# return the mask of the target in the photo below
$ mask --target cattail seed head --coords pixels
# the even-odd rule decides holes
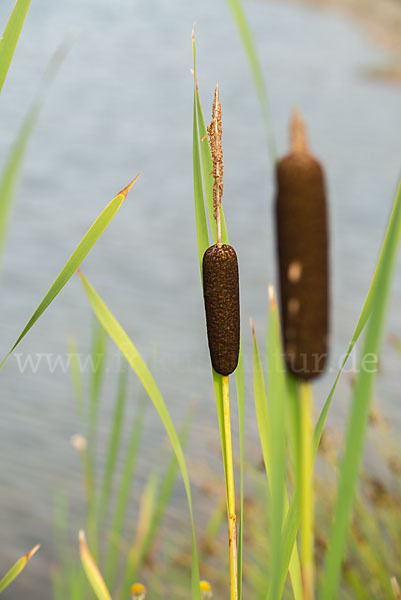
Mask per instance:
[[[231,374],[237,367],[239,354],[240,334],[239,280],[237,256],[234,249],[228,244],[221,245],[215,244],[207,249],[203,257],[203,282],[207,329],[208,341],[212,364],[215,371],[225,376]]]
[[[298,378],[306,380],[316,377],[323,372],[327,357],[328,315],[328,239],[326,194],[323,170],[319,162],[309,153],[303,121],[296,112],[291,123],[291,152],[278,161],[276,169],[277,190],[275,207],[280,284],[281,310],[285,357],[288,369]]]

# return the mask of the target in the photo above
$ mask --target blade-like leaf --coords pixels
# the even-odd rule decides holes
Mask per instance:
[[[79,534],[79,544],[81,561],[85,572],[90,584],[98,600],[112,600],[110,593],[108,590],[100,572],[87,546],[84,532],[81,530]]]
[[[269,483],[271,479],[271,461],[269,437],[270,426],[269,425],[270,415],[262,366],[256,336],[252,321],[251,325],[253,337],[253,373],[255,405],[259,434],[266,473]],[[298,551],[293,541],[291,548],[289,550],[289,555],[284,570],[282,567],[283,560],[281,563],[279,586],[280,593],[279,598],[283,588],[288,571],[290,572],[291,580],[295,600],[301,600],[302,596],[302,584]],[[284,497],[284,511],[288,511],[288,502],[286,494]],[[282,544],[282,557],[289,544],[286,545],[283,539]],[[272,600],[276,600],[274,596],[268,595]],[[272,593],[270,588],[269,593]]]
[[[369,414],[370,403],[377,373],[377,366],[391,286],[395,260],[395,250],[398,244],[399,237],[398,233],[401,227],[401,183],[400,183],[395,204],[394,225],[390,230],[389,242],[385,245],[381,258],[380,268],[377,272],[377,277],[372,292],[370,308],[371,316],[369,321],[358,374],[352,401],[349,421],[347,429],[345,450],[341,467],[338,493],[332,530],[329,540],[328,551],[322,586],[322,593],[318,596],[324,600],[332,600],[336,595],[339,582],[341,565],[344,553],[348,527],[351,518],[356,485]],[[374,368],[366,366],[366,357],[374,357],[375,363]]]
[[[11,63],[20,34],[30,5],[30,0],[17,0],[2,37],[0,40],[0,91],[1,91]]]
[[[150,531],[152,521],[152,517],[154,513],[159,482],[159,476],[157,472],[152,472],[146,483],[140,502],[137,528],[135,538],[130,548],[128,555],[123,579],[123,583],[120,590],[119,600],[124,600],[129,597],[129,591],[132,584],[136,579],[141,564],[144,556],[146,541]]]
[[[256,90],[260,103],[265,125],[266,136],[271,162],[274,167],[277,157],[276,145],[272,123],[271,114],[265,82],[250,28],[240,0],[227,0],[230,7],[246,52],[254,79]]]
[[[146,559],[158,530],[173,490],[179,467],[174,452],[162,477],[158,477],[156,473],[150,476],[146,485],[139,513],[136,539],[128,557],[125,572],[125,584],[120,595],[121,600],[128,597],[129,588],[131,583],[137,579],[141,566]],[[189,435],[192,414],[189,413],[179,433],[180,441],[184,449]]]
[[[155,509],[152,515],[152,520],[151,524],[144,548],[144,556],[146,556],[150,549],[155,536],[159,528],[172,494],[177,477],[178,468],[179,468],[175,455],[173,454],[170,459],[169,463],[162,478],[159,492],[158,493],[155,505]],[[179,432],[180,441],[184,450],[189,436],[191,423],[192,423],[192,411],[189,412]]]
[[[17,561],[5,575],[1,578],[0,583],[0,593],[11,584],[14,580],[21,572],[29,561],[37,551],[39,548],[39,544],[31,550]]]
[[[199,147],[198,126],[197,105],[196,101],[197,91],[197,83],[196,74],[194,70],[194,97],[193,120],[193,173],[194,189],[195,211],[196,224],[200,270],[202,275],[202,262],[204,253],[209,246],[209,239],[205,209],[201,169]],[[193,36],[193,46],[194,66],[195,68],[195,42]]]
[[[93,464],[95,465],[97,428],[101,391],[106,367],[107,335],[104,330],[100,325],[96,319],[94,325],[91,353],[91,364],[92,370],[90,384],[89,412],[88,433],[88,447]]]
[[[240,349],[239,360],[237,368],[235,372],[237,397],[238,409],[239,427],[240,457],[240,517],[238,523],[238,542],[237,557],[238,563],[237,567],[238,571],[238,599],[242,600],[242,591],[243,537],[244,515],[244,456],[245,434],[245,401],[244,378],[244,371],[242,349],[241,344]]]
[[[200,600],[199,575],[193,516],[192,500],[189,477],[180,441],[161,393],[146,364],[129,337],[82,273],[80,273],[81,280],[91,305],[98,319],[124,356],[144,387],[158,412],[170,439],[179,464],[184,482],[191,521],[192,543],[192,597]]]
[[[16,347],[29,331],[68,281],[73,273],[75,272],[108,225],[122,204],[131,188],[138,178],[139,174],[127,187],[120,191],[114,199],[110,202],[99,216],[85,235],[61,271],[43,299],[31,317],[20,335],[0,365],[1,369],[7,359]]]
[[[146,405],[145,398],[141,398],[134,419],[124,459],[123,467],[120,482],[117,490],[117,494],[110,532],[110,542],[107,555],[106,579],[110,587],[113,589],[117,572],[120,549],[120,542],[133,480],[142,436]],[[143,391],[144,396],[147,394]]]
[[[252,320],[251,323],[253,340],[253,372],[254,394],[257,422],[265,469],[268,479],[271,468],[270,454],[269,437],[269,409],[267,400],[267,396],[260,355],[255,331]]]
[[[71,338],[68,342],[68,351],[70,358],[70,363],[69,363],[71,374],[72,382],[76,404],[76,410],[79,423],[83,428],[84,424],[85,416],[84,396],[82,375],[81,366],[78,357],[79,356],[77,344],[75,339]]]
[[[375,291],[378,287],[382,272],[386,268],[387,260],[392,261],[397,250],[399,241],[401,234],[401,221],[399,218],[401,199],[397,193],[393,206],[389,221],[382,246],[371,284],[357,324],[346,354],[318,420],[315,428],[314,441],[316,453],[334,393],[343,369],[352,351],[372,312],[372,304]]]
[[[271,491],[270,514],[270,551],[271,563],[270,598],[279,598],[279,571],[283,546],[281,537],[283,522],[283,517],[289,505],[284,506],[285,488],[286,484],[285,477],[286,470],[285,451],[285,405],[286,401],[285,372],[281,342],[278,309],[275,298],[272,291],[268,321],[267,355],[268,375],[267,381],[270,416],[268,424],[268,436],[270,467],[270,487]]]
[[[66,40],[62,43],[53,56],[44,75],[38,94],[31,106],[18,134],[14,145],[8,156],[6,163],[0,176],[0,271],[1,269],[6,234],[10,217],[12,203],[19,176],[29,141],[39,117],[48,88],[55,76],[71,45],[71,38],[66,38]]]
[[[10,217],[12,202],[18,178],[22,165],[28,142],[30,138],[39,116],[41,105],[35,102],[28,114],[17,137],[15,145],[9,154],[4,168],[0,178],[0,268],[1,270],[6,234]]]
[[[119,375],[117,394],[114,408],[112,424],[109,440],[107,455],[102,484],[99,503],[99,519],[102,520],[105,516],[110,499],[117,460],[123,429],[127,382],[127,371],[124,367]]]

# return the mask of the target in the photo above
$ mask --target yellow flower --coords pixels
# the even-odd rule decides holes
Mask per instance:
[[[133,600],[144,600],[146,596],[146,588],[143,584],[139,583],[134,583],[131,587],[130,592]]]
[[[201,581],[200,582],[200,588],[202,600],[207,600],[211,598],[212,598],[212,590],[211,586],[208,581],[204,580],[203,580]]]

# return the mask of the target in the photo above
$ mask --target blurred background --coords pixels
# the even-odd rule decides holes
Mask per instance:
[[[0,293],[0,355],[7,352],[66,260],[105,204],[138,173],[143,173],[118,214],[84,262],[83,271],[123,325],[145,358],[152,357],[154,374],[178,427],[190,403],[196,401],[196,410],[186,454],[195,474],[207,463],[221,476],[215,403],[210,374],[197,255],[192,176],[192,109],[193,95],[191,29],[195,25],[200,90],[206,121],[209,117],[215,84],[219,83],[222,104],[225,181],[223,204],[232,242],[239,255],[246,385],[247,453],[258,453],[252,391],[249,316],[253,316],[261,343],[265,332],[268,284],[276,281],[272,224],[273,174],[267,151],[263,122],[247,60],[227,3],[223,0],[71,0],[33,1],[0,102],[0,158],[4,161],[53,51],[71,30],[78,35],[49,93],[24,166],[6,246]],[[279,154],[286,152],[288,119],[292,108],[298,106],[307,120],[311,147],[325,165],[330,199],[332,272],[332,335],[331,368],[317,386],[317,405],[324,401],[352,334],[371,279],[398,182],[401,160],[401,93],[392,56],[397,41],[388,23],[389,4],[398,16],[397,2],[383,4],[384,15],[358,11],[358,2],[343,2],[341,12],[326,6],[264,0],[244,1],[266,79]],[[41,551],[23,575],[4,594],[4,598],[52,598],[47,564],[52,561],[54,497],[61,488],[67,492],[72,506],[71,541],[74,545],[82,516],[83,491],[78,457],[69,440],[77,431],[71,377],[66,366],[67,340],[74,337],[83,355],[89,352],[93,317],[78,278],[74,277],[6,364],[1,374],[0,397],[1,572],[32,545],[41,543]],[[399,402],[401,379],[400,360],[387,335],[382,356],[382,373],[377,386],[377,403],[396,428],[401,425]],[[134,516],[143,479],[160,454],[166,436],[153,407],[149,408],[131,509]],[[117,351],[110,345],[100,420],[99,453],[104,452],[116,379],[121,366]],[[190,539],[182,483],[178,481],[167,525]],[[401,334],[401,277],[397,274],[387,333]],[[329,419],[332,426],[340,423],[347,404],[350,375],[344,375]],[[200,528],[210,507],[203,499],[198,476],[193,477],[197,523]],[[14,4],[12,0],[0,1],[0,24],[3,29]],[[129,392],[131,414],[137,403],[139,385],[131,376]]]

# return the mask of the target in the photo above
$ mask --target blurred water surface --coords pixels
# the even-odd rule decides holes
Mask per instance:
[[[82,268],[146,357],[154,355],[152,368],[176,423],[180,424],[192,397],[199,401],[187,454],[194,461],[213,458],[218,473],[215,407],[210,377],[197,258],[192,181],[192,124],[191,27],[196,20],[199,79],[205,114],[209,114],[213,89],[218,80],[223,107],[225,175],[224,204],[231,240],[239,254],[247,389],[247,432],[250,440],[255,429],[250,373],[251,362],[248,318],[253,315],[261,342],[265,331],[267,284],[275,280],[272,222],[272,171],[269,165],[261,116],[245,55],[224,0],[107,0],[37,0],[33,2],[0,103],[0,157],[3,161],[51,54],[69,30],[78,30],[78,37],[51,90],[29,150],[9,232],[0,292],[0,351],[5,354],[76,244],[103,207],[139,170],[143,174],[117,216],[85,262]],[[333,368],[346,348],[370,281],[394,195],[401,161],[401,89],[363,78],[364,69],[385,59],[385,53],[372,46],[354,26],[331,14],[277,2],[247,1],[246,5],[268,84],[274,123],[280,153],[286,149],[288,115],[296,104],[308,118],[311,146],[326,164],[332,216]],[[78,459],[68,440],[77,429],[70,378],[54,360],[65,355],[68,336],[76,337],[82,354],[89,352],[92,315],[76,276],[23,342],[1,374],[1,543],[0,570],[38,541],[43,548],[26,573],[4,594],[4,598],[52,598],[46,564],[52,557],[53,494],[62,487],[68,491],[75,520],[71,522],[71,536],[82,523],[82,490]],[[399,424],[400,360],[387,342],[383,355],[383,375],[377,393],[383,411]],[[164,434],[154,409],[149,408],[135,498],[149,469],[157,463]],[[109,371],[102,403],[99,448],[104,451],[118,365],[117,353],[110,347]],[[397,276],[387,331],[401,332],[401,278]],[[345,377],[333,410],[333,422],[341,417],[349,395]],[[318,403],[324,399],[334,375],[332,371],[317,386]],[[176,518],[185,503],[179,483],[170,519]],[[131,378],[129,420],[138,398],[138,385]],[[13,0],[1,0],[0,21],[3,25],[13,5]],[[29,365],[20,372],[28,356],[36,357],[45,354],[35,373]],[[196,508],[200,522],[206,509],[200,501]],[[183,536],[189,534],[185,518],[180,518]]]

